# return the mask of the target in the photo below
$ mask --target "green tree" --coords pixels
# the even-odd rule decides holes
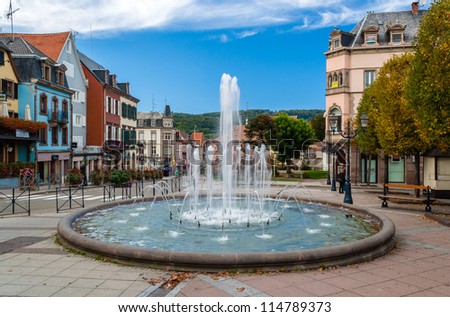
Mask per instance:
[[[262,114],[264,115],[259,115],[253,118],[245,128],[245,135],[248,140],[254,140],[262,142],[268,144],[272,138],[272,136],[274,125],[272,117],[266,114]]]
[[[416,169],[416,184],[420,184],[420,155],[428,148],[421,139],[416,122],[416,115],[407,98],[408,78],[411,69],[410,65],[414,54],[408,53],[402,55],[394,56],[384,64],[380,70],[371,90],[369,91],[372,96],[375,107],[369,113],[375,127],[375,131],[380,145],[383,151],[387,155],[403,155],[401,156],[415,155]]]
[[[278,148],[276,149],[279,153],[278,158],[279,161],[283,161],[287,159],[299,157],[299,151],[306,150],[307,146],[314,140],[314,132],[309,122],[303,119],[295,119],[284,112],[273,119]]]
[[[370,176],[372,158],[381,152],[381,148],[376,131],[376,125],[374,124],[379,113],[379,110],[375,93],[375,89],[373,85],[370,85],[364,92],[359,104],[357,117],[358,129],[360,132],[355,140],[361,152],[365,154],[369,165],[367,169],[368,173],[366,176],[366,181],[369,186],[370,183],[371,174]],[[360,121],[362,113],[364,113],[368,116],[369,124],[365,129],[361,129],[360,125]]]
[[[325,118],[323,114],[324,113],[319,113],[310,120],[311,127],[313,128],[315,134],[315,138],[321,141],[325,139],[325,128],[326,130]]]
[[[412,69],[409,77],[408,96],[411,102],[411,106],[416,113],[416,120],[421,138],[425,142],[431,147],[440,149],[445,152],[450,150],[450,45],[450,1],[446,0],[437,0],[431,6],[422,20],[415,43],[415,56],[412,62]]]

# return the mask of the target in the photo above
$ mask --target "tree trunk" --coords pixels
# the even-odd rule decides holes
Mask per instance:
[[[420,168],[420,153],[416,153],[414,156],[415,160],[415,185],[421,185]],[[415,196],[418,197],[420,196],[420,190],[416,190],[415,192]]]

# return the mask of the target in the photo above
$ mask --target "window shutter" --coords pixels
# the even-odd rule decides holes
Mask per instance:
[[[16,83],[14,83],[14,99],[18,99],[18,84]]]

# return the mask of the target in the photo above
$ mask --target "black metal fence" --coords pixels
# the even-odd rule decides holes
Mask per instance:
[[[0,214],[3,214],[12,213],[10,214],[27,213],[29,216],[31,212],[30,197],[30,188],[20,189],[19,190],[12,187],[10,195],[4,191],[0,191]]]
[[[74,204],[78,207],[85,207],[84,200],[84,185],[81,185],[77,187],[68,186],[70,187],[66,188],[56,187],[56,208],[57,212],[64,210],[72,209]]]

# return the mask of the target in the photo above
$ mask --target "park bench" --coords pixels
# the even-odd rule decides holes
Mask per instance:
[[[399,184],[387,183],[383,185],[383,195],[377,195],[382,201],[382,207],[388,207],[388,200],[401,201],[406,201],[426,204],[425,211],[431,212],[431,204],[436,200],[431,198],[431,192],[429,186],[417,185]],[[389,192],[390,187],[391,188],[408,189],[421,190],[425,191],[425,195],[420,197],[412,197],[408,195],[391,195]]]

